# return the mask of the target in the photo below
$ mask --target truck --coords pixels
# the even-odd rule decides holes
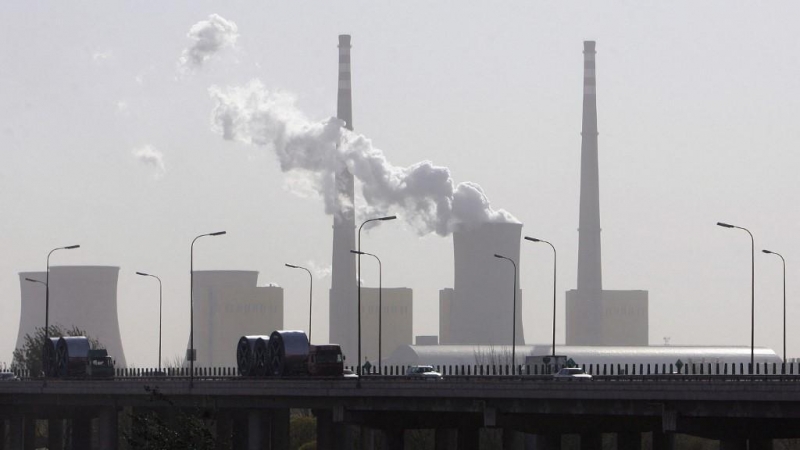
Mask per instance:
[[[112,359],[108,354],[106,349],[92,349],[87,352],[86,371],[86,376],[90,378],[114,378],[114,363]]]
[[[547,373],[555,374],[562,368],[570,366],[568,358],[566,355],[538,355],[534,356],[526,356],[525,361],[525,365],[531,366],[546,367]]]

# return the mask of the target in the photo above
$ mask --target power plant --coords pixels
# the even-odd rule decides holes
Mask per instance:
[[[440,291],[440,322],[444,320],[446,333],[440,334],[440,343],[464,345],[473,344],[495,345],[513,343],[512,324],[516,323],[516,344],[525,344],[521,313],[522,296],[519,287],[519,261],[522,223],[497,223],[460,224],[453,234],[454,258],[454,289]],[[495,253],[516,261],[516,268],[507,261],[496,258]],[[516,295],[516,313],[514,309],[514,295]],[[517,270],[515,287],[515,270]]]
[[[595,41],[584,41],[584,67],[581,165],[578,272],[577,289],[568,291],[566,295],[566,345],[629,345],[648,346],[648,292],[643,290],[633,291],[615,291],[603,290],[602,279],[601,246],[599,200],[599,180]]]
[[[254,271],[220,270],[194,271],[194,292],[193,296],[194,314],[194,342],[197,358],[195,367],[232,367],[237,365],[235,349],[241,336],[268,333],[272,330],[282,330],[284,322],[284,297],[283,288],[276,286],[257,286],[259,272]]]
[[[90,337],[98,340],[108,351],[119,367],[127,366],[121,339],[117,308],[117,291],[119,267],[111,266],[51,266],[49,276],[50,292],[49,325],[57,325],[69,329],[76,327],[84,331]],[[45,328],[45,288],[46,272],[19,272],[21,299],[20,322],[16,348],[22,348],[26,334],[33,336],[37,328]],[[43,283],[29,282],[25,278],[41,281]]]
[[[356,355],[358,347],[357,338],[357,286],[355,258],[351,251],[355,249],[354,178],[346,166],[342,165],[335,173],[336,199],[337,208],[333,213],[333,237],[329,321],[330,342],[340,344],[344,355]],[[350,35],[339,35],[339,60],[337,110],[337,117],[344,122],[344,126],[349,130],[353,130],[350,55]]]

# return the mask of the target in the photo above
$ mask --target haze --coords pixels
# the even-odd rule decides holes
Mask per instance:
[[[449,169],[454,182],[478,182],[495,210],[504,209],[524,224],[523,233],[552,241],[559,250],[559,342],[563,342],[564,292],[576,285],[583,40],[596,40],[604,288],[650,290],[650,344],[723,345],[749,345],[750,295],[750,247],[746,233],[714,226],[719,220],[749,228],[756,237],[756,345],[781,350],[782,278],[779,258],[759,253],[763,247],[786,256],[789,325],[799,317],[797,278],[800,243],[794,234],[800,225],[800,190],[797,185],[800,46],[795,29],[800,6],[789,2],[674,2],[644,5],[628,2],[557,3],[543,2],[408,2],[391,6],[362,2],[300,4],[277,2],[222,3],[201,1],[177,4],[105,3],[90,6],[52,2],[5,2],[0,9],[5,24],[0,32],[0,212],[0,361],[10,361],[19,322],[19,271],[44,270],[47,251],[61,245],[81,244],[81,249],[52,255],[51,265],[119,265],[119,321],[129,365],[156,365],[158,286],[133,272],[157,273],[164,281],[164,356],[183,354],[188,334],[189,244],[197,234],[227,229],[228,235],[196,244],[194,268],[260,270],[260,284],[277,283],[285,288],[285,327],[303,329],[307,320],[307,277],[284,267],[284,262],[316,267],[314,333],[326,337],[332,218],[325,214],[325,200],[301,173],[285,173],[271,148],[225,139],[214,125],[212,88],[242,87],[257,79],[266,89],[295,97],[297,110],[315,123],[336,115],[337,34],[351,34],[355,131],[369,138],[393,165],[403,167],[427,160]],[[452,238],[427,233],[406,220],[383,224],[362,237],[362,249],[382,255],[384,286],[406,286],[414,289],[414,335],[438,334],[438,290],[453,284]],[[526,343],[549,342],[552,256],[548,247],[522,243],[521,266]],[[798,356],[800,337],[789,329],[788,357]],[[364,284],[377,285],[377,273],[364,265]],[[194,25],[206,21],[219,33],[209,35]]]

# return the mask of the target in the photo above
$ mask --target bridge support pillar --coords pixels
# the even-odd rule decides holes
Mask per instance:
[[[270,433],[270,429],[265,422],[262,411],[258,410],[251,410],[247,412],[247,450],[269,450]]]
[[[755,439],[751,438],[749,441],[749,450],[773,450],[773,439]]]
[[[375,443],[376,438],[376,434],[375,430],[365,426],[360,426],[360,432],[361,450],[374,450],[376,446]]]
[[[480,433],[478,428],[469,428],[463,427],[458,429],[458,441],[457,439],[458,447],[457,445],[458,450],[478,450],[479,448]]]
[[[383,433],[385,437],[385,443],[388,450],[404,450],[404,440],[405,430],[401,428],[383,429]]]
[[[24,418],[24,440],[23,445],[21,448],[25,450],[35,450],[35,432],[37,420],[35,416],[31,415],[26,415]]]
[[[642,446],[641,439],[641,434],[637,432],[624,432],[617,434],[617,450],[641,450]]]
[[[232,444],[231,440],[232,434],[232,418],[230,414],[221,410],[217,415],[216,420],[216,450],[225,450],[230,449]]]
[[[24,429],[25,417],[21,414],[14,414],[9,421],[9,449],[19,449],[23,448],[24,442]]]
[[[48,438],[47,443],[48,450],[63,450],[63,419],[48,419]]]
[[[88,416],[85,411],[80,411],[74,414],[79,415],[83,417],[74,417],[72,420],[72,448],[76,450],[79,449],[91,449],[91,420]]]
[[[719,444],[719,450],[748,450],[748,443],[746,439],[723,439],[725,440],[720,440]]]
[[[288,449],[290,444],[290,411],[287,407],[286,409],[278,409],[272,410],[271,414],[270,427],[271,431],[270,436],[271,449],[275,450]]]
[[[0,450],[5,450],[6,448],[6,420],[4,419],[0,419]]]
[[[538,434],[534,435],[525,435],[525,450],[561,450],[561,434]]]
[[[231,414],[232,422],[232,444],[231,448],[238,449],[242,449],[247,448],[248,436],[248,419],[246,411],[238,410]]]
[[[98,429],[99,433],[99,439],[100,447],[105,450],[116,450],[118,447],[118,413],[116,407],[106,407],[101,410],[99,416],[99,425]]]
[[[524,446],[524,434],[508,428],[504,428],[502,434],[502,442],[503,450],[523,450]]]
[[[674,445],[674,435],[671,433],[659,431],[654,431],[652,434],[652,450],[673,450],[675,446]]]
[[[580,446],[581,450],[602,450],[602,433],[585,433],[580,435]]]
[[[435,450],[456,450],[458,434],[456,429],[435,429]]]
[[[333,428],[333,414],[331,410],[323,409],[316,409],[312,411],[316,419],[316,436],[317,448],[322,449],[334,449],[338,450],[341,446],[335,446],[334,441],[335,443]]]

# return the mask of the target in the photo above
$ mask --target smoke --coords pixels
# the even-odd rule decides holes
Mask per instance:
[[[207,61],[224,48],[229,46],[233,48],[239,35],[237,34],[238,28],[236,24],[232,21],[227,20],[216,14],[211,14],[207,20],[200,21],[192,26],[186,36],[193,41],[192,45],[183,50],[181,57],[179,59],[179,66],[191,70],[200,68]]]
[[[150,145],[147,145],[133,150],[132,153],[137,160],[141,162],[141,163],[154,169],[156,177],[163,176],[166,172],[163,153],[158,150],[154,147]]]
[[[335,117],[319,121],[310,121],[295,105],[295,98],[288,93],[268,91],[259,81],[254,80],[246,85],[222,88],[213,86],[208,91],[215,104],[212,113],[212,129],[225,139],[265,147],[274,151],[284,172],[298,172],[308,177],[324,200],[326,212],[332,215],[337,209],[337,191],[334,185],[334,174],[345,167],[359,180],[363,196],[367,205],[367,216],[396,213],[416,228],[420,234],[436,233],[446,237],[459,223],[518,222],[509,212],[492,208],[488,199],[479,185],[471,182],[454,183],[448,168],[423,161],[407,167],[393,166],[366,136],[345,129],[342,122]]]

